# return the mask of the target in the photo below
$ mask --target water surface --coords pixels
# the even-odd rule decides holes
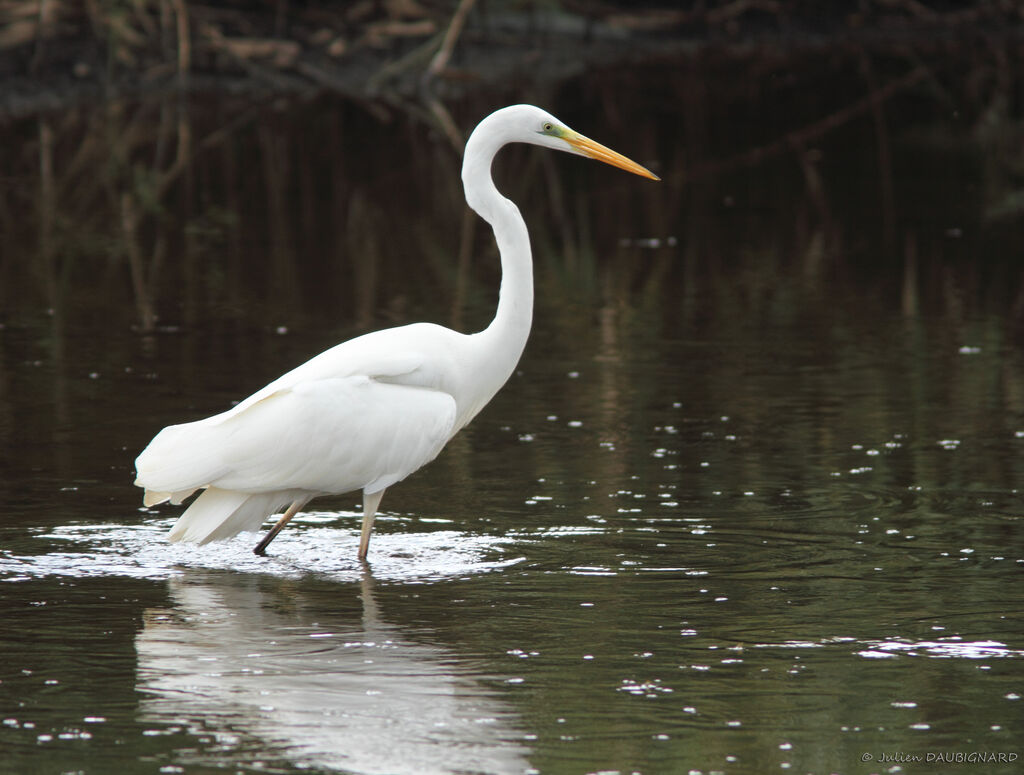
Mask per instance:
[[[220,410],[331,343],[365,329],[423,318],[472,329],[491,315],[498,273],[485,228],[464,226],[455,153],[415,121],[378,126],[356,107],[330,101],[255,112],[146,210],[146,145],[134,147],[136,177],[108,171],[129,197],[87,201],[68,186],[7,236],[7,315],[0,330],[0,433],[4,440],[0,537],[0,772],[721,773],[1019,772],[1024,720],[1022,484],[1024,480],[1024,365],[1021,354],[1019,217],[980,214],[1005,179],[977,160],[997,146],[921,144],[918,124],[892,104],[892,221],[878,207],[877,127],[868,115],[820,141],[812,157],[790,154],[689,179],[693,157],[728,158],[786,128],[766,103],[766,126],[713,132],[735,91],[726,89],[686,119],[669,108],[634,123],[566,101],[573,126],[659,169],[662,187],[573,161],[511,150],[499,175],[531,225],[537,257],[538,301],[534,334],[520,368],[494,402],[432,465],[387,492],[366,567],[355,560],[360,512],[355,495],[318,500],[257,559],[254,534],[200,548],[164,542],[176,508],[145,509],[132,483],[132,459],[160,426]],[[72,183],[85,154],[73,141],[119,127],[117,112],[82,112],[62,124],[50,153]],[[606,80],[633,117],[655,98]],[[228,119],[197,103],[190,114],[197,137]],[[125,234],[119,206],[137,196],[139,230]],[[159,122],[159,110],[121,105],[138,123]],[[150,278],[142,292],[131,280],[132,249]],[[982,764],[946,763],[940,758],[978,753],[995,757]],[[695,106],[691,82],[664,80]],[[459,105],[468,125],[486,109]],[[26,165],[25,186],[41,185]]]

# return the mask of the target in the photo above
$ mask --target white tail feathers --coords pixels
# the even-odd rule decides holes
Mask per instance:
[[[143,501],[145,507],[150,507],[170,500],[171,493],[146,490],[145,489]]]
[[[311,498],[310,494],[290,490],[253,494],[208,487],[188,508],[175,523],[168,536],[170,542],[184,541],[204,544],[208,542],[230,538],[241,532],[258,530],[267,517],[286,505],[296,501],[306,502]]]
[[[169,501],[174,505],[179,505],[196,490],[192,489],[175,492],[164,492],[149,490],[145,490],[143,501],[145,507],[149,507]]]

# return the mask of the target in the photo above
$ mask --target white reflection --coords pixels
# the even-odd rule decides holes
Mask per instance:
[[[853,653],[866,658],[891,658],[899,656],[923,656],[937,658],[985,659],[1010,657],[1017,658],[1024,656],[1024,651],[1010,648],[1004,643],[993,640],[968,641],[959,636],[951,636],[934,640],[916,640],[898,637],[890,637],[883,640],[860,640],[850,637],[833,637],[815,641],[805,640],[789,640],[781,642],[752,644],[754,648],[777,649],[802,649],[823,648],[835,644],[853,644],[859,648]]]
[[[992,640],[974,641],[966,641],[957,636],[930,641],[926,640],[921,641],[899,638],[890,638],[878,641],[864,641],[865,648],[857,652],[860,656],[868,658],[889,658],[901,655],[948,658],[984,659],[1023,656],[1024,652],[1011,649],[1004,643]]]
[[[261,757],[287,758],[303,766],[392,775],[464,772],[519,773],[531,771],[512,711],[470,676],[461,674],[454,655],[444,648],[410,642],[398,627],[380,621],[368,575],[362,582],[362,619],[338,627],[339,614],[323,614],[323,596],[306,593],[286,580],[271,580],[272,590],[260,589],[269,580],[226,574],[186,575],[168,580],[175,608],[147,610],[144,627],[137,638],[139,689],[146,695],[141,707],[147,722],[181,726],[217,739],[218,744],[236,747],[240,739],[253,740]]]

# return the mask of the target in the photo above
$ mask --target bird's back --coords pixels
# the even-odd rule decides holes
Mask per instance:
[[[457,428],[456,388],[440,376],[451,373],[452,346],[462,335],[426,323],[371,333],[331,348],[267,385],[224,413],[163,429],[137,459],[137,484],[147,490],[146,502],[180,501],[197,489],[210,486],[246,493],[261,493],[297,488],[317,494],[386,487],[433,459]]]

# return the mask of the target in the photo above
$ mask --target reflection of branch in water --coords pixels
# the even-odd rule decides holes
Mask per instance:
[[[444,648],[415,643],[397,626],[382,621],[368,571],[360,581],[361,616],[351,617],[355,586],[339,585],[326,600],[320,587],[303,588],[300,582],[250,576],[197,573],[169,580],[173,608],[147,610],[144,629],[137,635],[138,687],[146,696],[141,710],[150,722],[183,725],[195,732],[232,734],[206,752],[189,752],[193,761],[213,763],[229,756],[234,764],[239,754],[222,741],[242,736],[247,753],[262,760],[277,758],[356,773],[521,772],[528,769],[511,710],[454,665],[453,654]]]
[[[38,123],[39,145],[39,154],[38,245],[47,302],[56,315],[61,307],[58,295],[58,285],[56,274],[53,238],[56,216],[53,152],[54,140],[54,132],[48,120],[42,118]]]
[[[896,208],[888,124],[885,114],[883,100],[873,99],[870,105],[875,134],[875,141],[877,157],[881,217],[883,229],[884,246],[886,254],[892,254],[895,244]],[[876,93],[878,89],[870,59],[863,52],[860,59],[861,71],[872,93]]]
[[[696,165],[686,176],[691,179],[710,177],[734,170],[755,165],[765,160],[793,150],[801,150],[809,143],[872,109],[875,104],[886,99],[926,78],[930,71],[922,65],[907,74],[881,87],[854,103],[832,113],[815,122],[788,133],[774,141],[721,161],[711,161]]]
[[[146,276],[152,277],[156,272],[146,272],[139,242],[138,228],[139,218],[135,198],[132,193],[126,191],[121,194],[121,217],[122,233],[128,257],[130,271],[139,320],[140,330],[144,333],[152,333],[155,323],[155,313],[151,291],[152,287]],[[163,241],[158,240],[154,246],[154,255],[150,265],[151,270],[162,262],[162,252],[159,248]]]
[[[186,83],[191,66],[191,37],[189,29],[189,21],[187,9],[184,0],[170,0],[175,16],[177,44],[177,70],[179,86],[184,87]]]
[[[457,330],[462,328],[464,321],[464,312],[470,279],[470,265],[476,230],[476,215],[467,206],[463,212],[461,222],[458,255],[455,276],[454,289],[452,297],[450,317],[451,326]]]
[[[148,334],[154,330],[156,321],[156,294],[160,273],[168,248],[166,233],[156,218],[151,258],[146,265],[142,255],[140,227],[145,209],[139,206],[148,203],[151,209],[159,204],[172,184],[188,170],[192,157],[192,139],[191,126],[185,102],[179,99],[173,112],[164,104],[159,129],[159,137],[168,133],[167,127],[173,125],[177,140],[174,160],[167,169],[160,169],[160,143],[151,176],[151,191],[143,190],[138,168],[132,168],[133,178],[121,192],[120,207],[122,234],[125,244],[141,331]]]
[[[378,307],[379,275],[378,269],[383,263],[379,235],[384,229],[375,209],[371,205],[363,189],[358,187],[353,190],[348,202],[347,217],[338,221],[338,243],[346,245],[353,279],[351,284],[353,295],[352,303],[356,325],[360,328],[369,328],[373,322],[375,311]]]

